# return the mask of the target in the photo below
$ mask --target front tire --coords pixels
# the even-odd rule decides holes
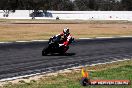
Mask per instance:
[[[49,53],[48,50],[49,52],[48,48],[44,48],[42,51],[42,56],[45,56]]]
[[[44,56],[48,54],[44,51],[42,51],[42,56]]]

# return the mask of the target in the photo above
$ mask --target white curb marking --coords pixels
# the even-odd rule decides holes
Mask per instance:
[[[107,39],[113,38],[117,38],[115,37],[96,37],[96,39],[106,39],[109,38]]]
[[[33,42],[40,42],[47,41],[49,40],[30,40]]]
[[[15,41],[17,42],[21,42],[19,43],[24,42],[32,42],[30,41]]]
[[[9,78],[1,79],[0,82],[9,81],[22,78],[26,77],[30,77],[38,75],[44,74],[48,72],[51,72],[51,71],[44,72],[38,73],[28,75],[20,76]],[[87,66],[94,66],[103,64],[107,64],[121,61],[126,61],[131,59],[122,59],[124,60],[119,60],[108,62],[100,63],[88,65],[84,65]],[[71,70],[83,67],[85,66],[76,66],[78,67],[73,67],[62,70],[57,71],[59,72],[60,71]]]
[[[95,39],[93,38],[78,38],[81,39]]]
[[[115,37],[101,37],[89,38],[78,38],[81,39],[106,39],[119,38],[132,38],[132,36],[117,36],[119,37],[113,36]]]
[[[119,38],[132,38],[132,36],[121,36],[117,37],[101,37],[89,38],[78,38],[81,39],[90,39],[88,40],[95,39],[106,39]],[[18,43],[25,42],[40,42],[49,41],[47,40],[31,40],[29,41],[14,41],[16,42],[20,42]],[[3,43],[1,44],[6,43],[15,43],[13,42],[0,42],[0,44]]]
[[[13,43],[11,42],[0,42],[0,44],[9,43]]]

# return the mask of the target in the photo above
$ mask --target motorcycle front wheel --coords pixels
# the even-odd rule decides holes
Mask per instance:
[[[46,56],[49,52],[48,47],[46,49],[45,47],[42,51],[42,56]]]

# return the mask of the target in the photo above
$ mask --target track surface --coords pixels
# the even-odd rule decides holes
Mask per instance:
[[[26,75],[28,74],[32,74],[40,72],[55,71],[71,67],[76,66],[88,64],[88,65],[93,64],[107,62],[119,59],[130,58],[131,58],[132,54],[132,38],[118,38],[114,39],[107,39],[79,40],[75,40],[77,41],[73,44],[71,46],[66,55],[62,56],[57,55],[47,56],[42,56],[41,53],[42,49],[47,46],[47,42],[39,42],[19,43],[14,43],[4,44],[0,44],[0,79],[13,77],[18,76]]]

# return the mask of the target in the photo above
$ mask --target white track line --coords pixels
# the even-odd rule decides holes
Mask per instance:
[[[11,42],[0,42],[0,44],[9,43],[13,43]]]
[[[47,41],[49,40],[30,40],[33,42],[40,42]]]
[[[132,38],[132,36],[120,36],[116,37],[114,36],[112,37],[101,37],[89,38],[78,38],[81,39],[106,39],[119,38]]]
[[[106,39],[109,38],[107,39],[115,38],[117,37],[96,37],[96,39]]]
[[[78,38],[81,39],[96,39],[94,38]]]
[[[91,64],[91,65],[88,65],[88,66],[96,66],[96,65],[100,65],[100,64],[110,64],[110,63],[115,63],[115,62],[126,61],[131,59],[115,60],[115,61],[111,61],[111,62],[105,62],[105,63],[97,63],[97,64]],[[87,66],[87,65],[86,66]]]
[[[92,39],[106,39],[119,38],[132,38],[132,36],[121,36],[117,37],[101,37],[89,38],[79,38],[80,40],[83,39],[91,40]],[[49,40],[32,40],[28,41],[14,41],[19,43],[28,42],[44,42]],[[13,42],[0,42],[0,44],[7,43],[15,43]]]
[[[32,42],[30,41],[14,41],[19,43],[28,42]]]
[[[131,39],[132,36],[119,36],[122,37],[130,37]]]
[[[33,40],[29,41],[21,41],[9,42],[0,42],[0,44],[9,43],[16,43],[14,42],[19,43],[20,43],[33,42],[40,42],[49,41],[47,40]]]

